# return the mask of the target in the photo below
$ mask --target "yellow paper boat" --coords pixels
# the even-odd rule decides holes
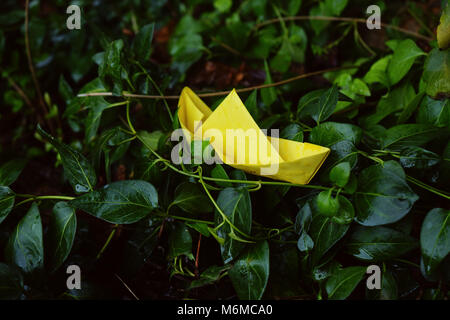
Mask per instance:
[[[234,89],[213,112],[190,88],[186,87],[182,91],[179,102],[178,117],[184,134],[189,143],[193,140],[209,140],[216,154],[223,163],[252,174],[298,184],[307,184],[318,170],[330,152],[329,148],[307,143],[267,136],[258,126],[237,94]]]

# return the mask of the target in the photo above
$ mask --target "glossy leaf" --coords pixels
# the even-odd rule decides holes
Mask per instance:
[[[387,74],[391,85],[394,85],[400,81],[408,72],[412,66],[415,60],[420,56],[425,54],[415,43],[412,39],[406,39],[397,44],[395,50],[387,69]]]
[[[427,150],[420,147],[412,146],[401,149],[399,161],[404,168],[408,168],[427,169],[440,162],[440,156],[433,152]]]
[[[337,270],[327,279],[325,287],[328,295],[328,299],[335,300],[344,300],[351,294],[358,284],[362,279],[367,269],[364,267],[355,266]]]
[[[185,182],[179,185],[178,185],[175,191],[174,199],[170,206],[176,205],[184,211],[190,213],[203,213],[212,211],[213,208],[210,201],[203,191],[199,188],[197,184],[192,183],[188,182]]]
[[[52,216],[50,216],[49,239],[50,252],[49,255],[51,270],[54,271],[58,269],[64,262],[67,258],[72,248],[76,234],[77,222],[75,210],[69,206],[66,202],[57,202],[53,208]]]
[[[380,226],[376,227],[366,227],[360,226],[355,229],[346,245],[347,252],[359,259],[366,261],[386,261],[400,256],[416,248],[418,244],[415,239],[401,232],[388,228]]]
[[[429,53],[424,66],[423,80],[426,82],[426,93],[432,97],[436,98],[440,96],[449,97],[450,87],[450,81],[447,80],[450,78],[450,49],[442,50],[435,48]]]
[[[440,135],[442,131],[435,127],[427,125],[417,124],[405,124],[392,127],[384,132],[384,135],[381,143],[383,149],[397,150],[403,147],[412,145],[416,146],[420,146],[425,144]]]
[[[236,228],[247,234],[250,234],[252,221],[252,210],[250,197],[248,191],[244,188],[226,188],[220,192],[217,201],[218,205],[230,221]],[[230,232],[232,232],[232,228],[226,223],[217,231],[219,237],[225,239],[224,243],[221,247],[221,252],[224,263],[227,263],[236,258],[245,247],[244,243],[230,237]],[[217,225],[223,221],[217,210],[215,216]],[[237,236],[243,236],[235,231],[234,231]]]
[[[324,216],[319,213],[313,202],[310,202],[313,212],[312,218],[308,233],[314,243],[314,247],[311,253],[311,264],[313,267],[319,264],[332,247],[336,245],[340,239],[342,239],[349,229],[349,225],[339,224],[333,221],[331,217]]]
[[[13,208],[15,199],[15,195],[13,191],[9,188],[4,186],[0,186],[0,223],[4,221]]]
[[[426,274],[431,274],[438,266],[441,262],[450,252],[450,211],[440,208],[435,208],[428,212],[422,225],[420,236],[420,242],[423,259]]]
[[[257,300],[261,299],[265,291],[269,276],[269,246],[266,240],[255,244],[250,247],[242,254],[229,271],[229,276],[236,291],[239,298],[246,300]]]
[[[450,99],[439,100],[435,100],[430,97],[426,96],[423,100],[419,108],[416,119],[417,123],[434,125],[440,127],[450,127]]]
[[[96,184],[96,175],[94,170],[88,160],[80,153],[69,146],[60,142],[46,132],[38,125],[37,131],[49,141],[57,150],[61,158],[63,165],[65,174],[76,193],[82,193],[92,191]]]
[[[104,55],[98,70],[99,76],[105,88],[109,88],[114,93],[118,95],[122,93],[122,75],[123,71],[122,60],[121,56],[124,45],[122,38],[109,43],[104,53]]]
[[[26,273],[30,273],[42,269],[44,265],[43,233],[41,219],[38,207],[36,203],[33,203],[26,215],[21,219],[11,235],[10,236],[5,249],[5,259],[8,263],[16,266]]]
[[[204,271],[200,275],[199,279],[192,281],[188,288],[189,290],[192,289],[205,286],[206,285],[212,284],[217,281],[221,278],[225,271],[226,271],[230,268],[229,264],[224,266],[213,266],[209,267]]]
[[[145,25],[141,28],[133,41],[133,50],[135,54],[137,59],[142,62],[146,62],[150,58],[151,52],[151,46],[153,37],[154,29],[154,23]]]
[[[216,164],[216,166],[212,169],[211,174],[212,178],[226,179],[230,180],[229,179],[228,175],[225,170],[221,164]],[[216,184],[222,187],[231,187],[232,185],[231,183],[223,181],[215,181]]]
[[[138,180],[127,180],[112,183],[99,190],[93,191],[77,198],[69,202],[70,206],[76,209],[82,210],[96,217],[114,224],[130,224],[138,221],[150,214],[158,205],[158,195],[153,185],[147,182]]]
[[[383,165],[373,165],[363,170],[358,177],[358,190],[355,196],[354,201],[356,209],[356,221],[361,224],[367,226],[374,226],[387,224],[395,222],[404,217],[411,209],[414,203],[417,201],[418,197],[411,189],[405,181],[405,173],[399,164],[394,161],[386,161]]]
[[[27,161],[23,159],[16,159],[7,162],[0,166],[0,186],[9,186],[14,182],[15,182],[18,177],[24,168],[25,166]]]

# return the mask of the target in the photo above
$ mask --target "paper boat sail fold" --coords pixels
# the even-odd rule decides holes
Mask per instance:
[[[237,94],[234,89],[213,112],[190,88],[185,87],[180,95],[178,114],[179,122],[188,141],[195,140],[209,140],[217,156],[226,164],[252,174],[298,184],[308,184],[328,156],[330,149],[321,146],[268,136],[260,129]]]

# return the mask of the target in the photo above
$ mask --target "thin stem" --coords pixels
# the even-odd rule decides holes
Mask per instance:
[[[199,181],[202,185],[206,193],[210,200],[221,216],[224,221],[230,226],[230,228],[236,231],[245,237],[249,239],[254,239],[253,237],[249,235],[242,231],[238,228],[229,220],[227,216],[218,205],[216,201],[214,199],[206,186],[203,181],[201,175],[202,171],[201,167],[198,167],[199,175]]]
[[[142,71],[153,85],[160,95],[162,98],[164,95],[157,84],[156,83],[148,73],[146,69],[142,66],[140,62],[133,60],[133,61]],[[164,104],[169,115],[171,122],[175,121],[174,120],[174,119],[166,99],[163,99]]]
[[[444,191],[437,189],[424,183],[419,180],[415,179],[415,178],[408,175],[406,177],[407,181],[408,181],[428,191],[438,195],[447,199],[450,199],[450,195],[449,195]]]
[[[37,78],[33,64],[31,53],[29,38],[29,0],[25,0],[25,23],[24,27],[25,39],[25,46],[28,65],[36,91],[38,96],[39,104],[42,109],[44,118],[48,114],[48,110],[42,95],[41,89]],[[52,133],[54,134],[53,126],[50,120],[48,118],[47,121]]]
[[[224,182],[242,184],[262,185],[285,186],[301,187],[304,188],[322,190],[328,190],[331,188],[315,185],[310,185],[296,184],[288,182],[271,181],[251,180],[238,180],[221,178],[217,178],[202,176],[201,179],[203,180],[219,182]],[[145,140],[138,134],[137,137],[144,145],[148,149],[162,162],[168,167],[174,171],[180,174],[188,176],[193,178],[200,179],[200,176],[194,173],[182,171],[171,164],[170,161],[164,158],[151,148]]]
[[[434,37],[434,33],[430,29],[410,8],[407,9],[408,12],[421,26],[431,37]]]
[[[280,20],[287,21],[311,20],[334,21],[356,22],[357,23],[366,24],[366,19],[362,18],[344,17],[319,16],[290,16],[292,17],[277,18],[268,20],[258,24],[254,26],[253,30],[256,30],[264,26],[271,24],[280,22]],[[396,26],[384,23],[380,23],[382,27],[395,30],[412,36],[420,39],[432,42],[433,38],[425,36],[409,30]]]
[[[16,196],[28,198],[16,204],[15,207],[17,207],[26,203],[38,200],[64,200],[68,201],[76,199],[74,197],[64,196],[36,196],[30,195],[16,194]]]
[[[130,129],[132,133],[136,135],[136,132],[134,128],[130,119],[130,101],[127,101],[126,108],[126,115],[127,121],[129,128]]]
[[[118,224],[115,224],[105,243],[101,249],[96,257],[97,261],[99,259],[110,243],[118,227]]]
[[[240,93],[245,92],[252,91],[257,89],[261,89],[279,86],[295,81],[313,76],[319,75],[324,73],[338,71],[348,69],[354,69],[358,66],[345,66],[343,67],[339,67],[326,69],[303,74],[296,76],[277,82],[259,85],[251,87],[236,89],[236,92]],[[147,95],[137,94],[123,93],[122,96],[127,98],[148,99],[178,99],[181,97],[178,95],[169,95],[165,96],[157,95]],[[210,97],[223,96],[228,94],[232,91],[225,91],[206,93],[201,93],[197,95],[200,97]],[[78,94],[77,97],[98,96],[113,96],[113,92],[93,92],[95,93]]]

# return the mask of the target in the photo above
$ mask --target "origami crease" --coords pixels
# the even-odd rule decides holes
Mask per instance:
[[[237,94],[234,89],[213,112],[190,88],[185,87],[181,94],[179,102],[178,117],[185,136],[189,143],[193,140],[208,140],[218,157],[226,164],[249,173],[266,177],[298,184],[308,184],[329,154],[330,149],[321,146],[268,136],[260,129]],[[227,131],[232,131],[234,135],[227,135]]]

